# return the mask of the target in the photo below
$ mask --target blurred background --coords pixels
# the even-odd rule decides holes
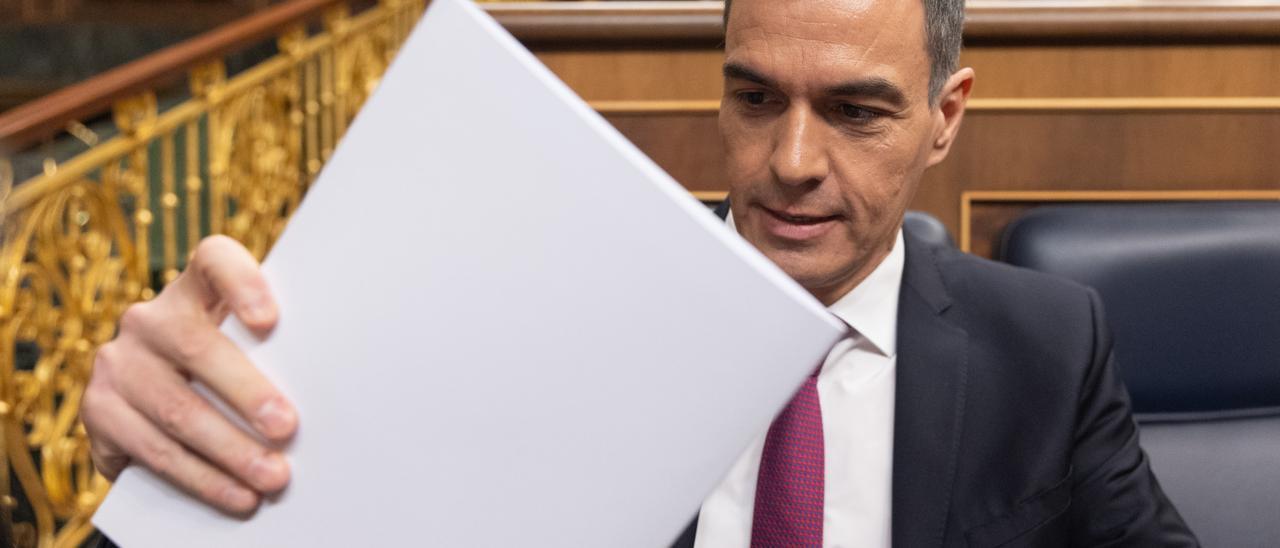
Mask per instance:
[[[1147,449],[1168,490],[1208,546],[1280,546],[1280,350],[1280,75],[1280,2],[1239,0],[969,0],[963,61],[979,74],[962,132],[948,160],[926,174],[908,228],[968,252],[1074,278],[1098,287],[1111,313],[1123,373],[1135,400]],[[0,430],[0,512],[11,523],[16,546],[76,546],[94,538],[89,518],[109,485],[93,471],[76,412],[95,348],[114,335],[117,317],[129,303],[150,298],[180,272],[194,243],[207,234],[227,233],[264,255],[427,4],[424,0],[0,0]],[[721,94],[721,1],[483,1],[481,5],[619,130],[709,206],[724,200],[726,187],[715,119]]]

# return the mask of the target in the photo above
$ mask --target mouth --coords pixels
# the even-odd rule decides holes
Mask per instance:
[[[821,215],[808,212],[777,210],[761,206],[760,209],[765,213],[764,218],[765,229],[774,236],[782,239],[799,241],[817,238],[833,228],[843,217],[839,215]]]

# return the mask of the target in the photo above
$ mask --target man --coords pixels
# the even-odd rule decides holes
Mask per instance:
[[[926,245],[901,231],[902,218],[925,169],[944,160],[959,128],[975,73],[956,68],[963,12],[961,0],[737,0],[726,15],[725,89],[720,118],[732,198],[726,221],[853,328],[757,443],[732,468],[677,544],[688,546],[1006,546],[1191,546],[1196,542],[1159,488],[1139,447],[1126,393],[1116,377],[1097,296],[1085,288]],[[187,271],[152,301],[129,308],[117,339],[100,349],[83,408],[97,466],[112,479],[131,461],[143,465],[218,508],[235,513],[252,512],[262,496],[285,487],[289,469],[280,454],[234,427],[187,386],[194,377],[221,394],[266,441],[285,441],[298,426],[293,408],[215,327],[230,312],[259,331],[271,329],[278,311],[252,257],[237,244],[216,236],[201,244]]]

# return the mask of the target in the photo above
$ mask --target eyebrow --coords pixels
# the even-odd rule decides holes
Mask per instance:
[[[864,79],[846,82],[823,89],[825,94],[831,96],[843,96],[873,98],[887,102],[897,108],[904,108],[907,103],[905,92],[898,86],[892,82],[882,77],[870,77]],[[726,79],[739,79],[749,81],[766,87],[777,88],[775,81],[755,70],[737,63],[726,63],[723,68],[723,74]]]
[[[872,77],[861,80],[849,82],[830,87],[824,90],[827,95],[836,96],[847,96],[872,98],[884,101],[892,105],[896,108],[902,108],[906,106],[906,95],[898,86],[886,79],[879,77]]]
[[[775,83],[769,78],[752,69],[740,64],[730,62],[725,64],[723,68],[723,74],[726,79],[739,79],[749,81],[763,86],[776,88]]]

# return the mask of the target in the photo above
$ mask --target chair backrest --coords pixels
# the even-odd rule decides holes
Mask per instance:
[[[1131,394],[1142,431],[1142,443],[1165,490],[1206,546],[1280,546],[1280,203],[1201,203],[1119,204],[1046,207],[1030,211],[1008,226],[999,252],[1005,262],[1068,277],[1099,290],[1115,340],[1116,364]]]
[[[954,241],[946,227],[938,219],[923,211],[910,210],[905,213],[903,227],[905,231],[928,243],[955,247]]]

